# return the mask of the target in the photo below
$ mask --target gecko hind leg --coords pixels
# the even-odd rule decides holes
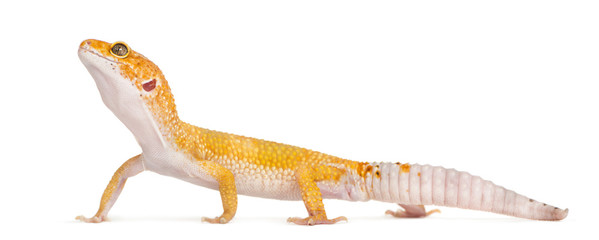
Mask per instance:
[[[291,217],[286,221],[289,222],[300,225],[332,224],[342,221],[347,221],[347,218],[343,216],[331,219],[328,219],[325,211],[321,193],[316,183],[314,174],[308,166],[304,168],[300,168],[296,173],[296,178],[301,191],[303,201],[310,216],[306,218]]]
[[[426,211],[424,205],[415,205],[397,204],[405,210],[400,209],[396,211],[388,210],[384,213],[394,217],[401,218],[420,218],[429,216],[429,215],[434,213],[438,213],[442,212],[438,209],[430,210],[431,211]]]
[[[229,170],[218,164],[210,161],[203,160],[196,163],[201,171],[213,177],[218,183],[218,189],[220,193],[223,208],[223,212],[221,215],[214,218],[203,217],[201,222],[206,222],[216,224],[223,224],[227,223],[235,216],[237,208],[237,193],[235,181],[233,173]]]

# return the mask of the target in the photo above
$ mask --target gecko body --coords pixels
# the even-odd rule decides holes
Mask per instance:
[[[103,222],[122,190],[127,179],[147,170],[220,191],[224,212],[220,217],[202,219],[211,223],[226,223],[232,219],[237,209],[237,194],[285,200],[302,200],[308,212],[308,218],[288,218],[289,222],[305,225],[330,224],[346,219],[345,217],[327,218],[322,198],[362,201],[375,200],[399,204],[405,209],[386,213],[396,217],[424,217],[438,210],[426,212],[423,205],[438,205],[487,211],[519,217],[542,220],[561,220],[567,216],[568,211],[533,200],[465,172],[428,165],[392,163],[372,163],[351,161],[300,147],[215,131],[194,126],[179,119],[169,85],[159,68],[148,59],[122,42],[111,43],[90,39],[81,43],[78,52],[79,58],[95,80],[104,103],[133,134],[142,149],[142,153],[129,159],[116,171],[104,192],[97,214],[90,218],[80,216],[76,218],[85,222]]]

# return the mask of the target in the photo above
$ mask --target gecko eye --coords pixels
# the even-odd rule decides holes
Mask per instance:
[[[129,47],[123,42],[116,42],[111,45],[110,52],[113,55],[119,58],[126,58],[128,55],[130,51],[129,52]]]

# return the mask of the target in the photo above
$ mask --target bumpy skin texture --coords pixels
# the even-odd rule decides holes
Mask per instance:
[[[346,217],[328,219],[321,199],[330,198],[358,201],[376,200],[401,204],[405,211],[387,211],[387,214],[397,217],[424,217],[438,210],[426,212],[423,206],[430,204],[488,211],[520,217],[543,220],[560,220],[566,217],[567,211],[535,201],[475,176],[451,169],[414,164],[355,162],[299,147],[214,131],[194,126],[179,119],[171,90],[164,76],[157,66],[142,55],[127,47],[127,56],[111,53],[112,44],[92,39],[81,42],[78,55],[95,80],[104,102],[123,123],[130,129],[142,148],[143,153],[130,159],[119,168],[103,194],[99,210],[93,218],[77,217],[84,222],[102,222],[123,188],[126,179],[146,170],[181,179],[196,184],[220,190],[224,212],[220,217],[203,219],[211,223],[226,223],[232,219],[236,211],[238,194],[286,200],[303,200],[309,215],[305,218],[288,218],[289,222],[306,225],[337,223]]]

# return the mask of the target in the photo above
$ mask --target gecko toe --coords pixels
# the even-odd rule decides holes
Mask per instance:
[[[99,217],[95,216],[90,218],[87,218],[82,215],[78,216],[74,219],[81,221],[81,222],[90,223],[99,223],[104,221],[104,218]]]
[[[210,218],[206,217],[202,217],[201,221],[204,222],[206,222],[214,224],[224,224],[230,222],[225,217],[219,216],[220,217]]]
[[[323,216],[311,216],[306,218],[302,218],[294,217],[288,218],[287,222],[292,223],[299,225],[308,225],[329,224],[334,224],[341,221],[348,221],[346,217],[342,216],[335,218],[331,219],[327,219],[326,216],[322,217]]]
[[[426,217],[434,213],[438,213],[442,212],[438,209],[434,209],[429,211],[426,211],[423,205],[409,205],[399,204],[401,207],[405,209],[405,210],[400,209],[396,211],[388,210],[384,213],[387,215],[390,215],[397,218],[419,218]]]

